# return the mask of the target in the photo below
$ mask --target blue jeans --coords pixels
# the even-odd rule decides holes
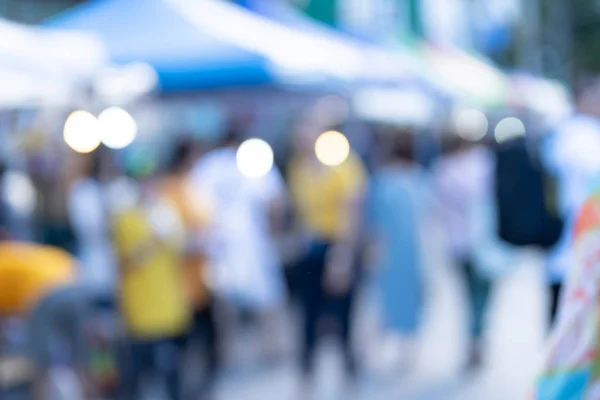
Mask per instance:
[[[164,338],[166,339],[146,340],[131,340],[128,345],[128,367],[125,372],[125,389],[127,393],[127,399],[136,400],[141,398],[141,388],[142,376],[146,373],[155,373],[165,381],[168,397],[172,400],[181,400],[181,350],[175,338]]]
[[[480,339],[483,334],[486,312],[488,307],[491,288],[491,282],[486,278],[481,276],[472,261],[468,260],[461,263],[466,277],[469,305],[471,316],[471,333],[472,339]]]

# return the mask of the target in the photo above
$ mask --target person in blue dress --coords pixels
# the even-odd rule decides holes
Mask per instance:
[[[396,339],[413,339],[418,331],[421,319],[423,306],[423,290],[421,246],[421,231],[427,183],[426,173],[412,158],[412,136],[408,133],[402,133],[387,140],[386,152],[380,165],[375,168],[371,184],[369,203],[369,233],[372,238],[371,249],[371,263],[374,268],[375,291],[380,305],[383,327],[386,337]],[[390,357],[390,348],[383,349],[383,353]]]

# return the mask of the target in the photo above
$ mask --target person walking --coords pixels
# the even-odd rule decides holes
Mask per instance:
[[[364,196],[367,180],[365,169],[359,157],[351,152],[346,160],[336,166],[328,166],[319,161],[315,152],[315,144],[318,136],[323,130],[319,124],[307,119],[300,124],[295,134],[296,148],[288,169],[289,185],[298,222],[310,238],[309,250],[300,265],[301,304],[303,316],[301,351],[301,366],[305,385],[309,385],[315,369],[314,361],[318,343],[319,322],[329,312],[339,325],[339,334],[343,348],[346,372],[350,382],[354,382],[357,372],[356,360],[351,339],[351,317],[356,291],[358,250],[363,219]]]
[[[205,236],[210,224],[210,208],[207,199],[191,187],[189,180],[189,175],[199,155],[198,145],[193,141],[189,140],[182,140],[176,143],[167,166],[167,171],[161,182],[161,190],[175,208],[182,222],[185,233],[185,242],[182,272],[183,284],[186,290],[187,299],[193,311],[192,323],[189,333],[182,339],[185,351],[198,341],[205,344],[206,354],[207,373],[200,386],[200,391],[203,396],[210,396],[220,367],[220,349],[218,339],[216,312],[213,297],[208,287],[206,268],[207,258]]]
[[[80,272],[80,279],[104,297],[112,301],[114,297],[116,288],[116,260],[110,236],[110,223],[109,212],[102,173],[104,150],[98,150],[91,155],[77,155],[80,166],[76,164],[74,170],[81,171],[81,175],[72,182],[68,195],[67,202],[70,224],[74,231],[76,239],[76,254],[79,260]]]
[[[411,344],[419,329],[423,308],[422,246],[421,239],[425,213],[427,209],[427,189],[430,183],[428,177],[421,167],[413,161],[412,137],[410,132],[399,132],[394,137],[383,139],[388,150],[381,165],[376,168],[370,184],[368,207],[369,219],[370,255],[375,281],[376,295],[379,300],[384,332],[384,340],[377,342],[381,347],[376,353],[378,361],[393,360],[398,356],[406,356],[407,361],[412,361],[412,352],[414,348]],[[406,343],[408,344],[405,349],[405,354],[394,354],[393,350]]]
[[[596,156],[600,150],[600,120],[593,115],[580,113],[572,116],[559,125],[547,138],[542,148],[544,165],[557,178],[557,207],[562,217],[566,220],[568,224],[572,222],[584,201],[590,182],[600,170],[600,159]],[[558,315],[558,305],[564,279],[568,272],[571,262],[572,255],[571,244],[571,232],[565,228],[558,244],[548,252],[546,262],[550,304],[549,311],[549,318],[550,326],[554,325]]]
[[[230,313],[229,324],[231,328],[237,324],[237,315],[244,312],[258,318],[261,335],[262,354],[267,361],[278,361],[284,349],[283,337],[278,330],[283,326],[283,310],[287,295],[283,272],[274,239],[280,229],[286,195],[283,180],[275,165],[265,175],[258,177],[245,176],[237,164],[237,151],[243,139],[241,131],[235,127],[226,132],[219,147],[200,158],[191,171],[190,181],[195,192],[207,197],[213,211],[208,231],[208,261],[207,270],[214,294]],[[234,329],[229,330],[230,335]]]
[[[453,261],[462,271],[466,279],[467,299],[470,315],[470,347],[467,359],[467,369],[478,368],[482,362],[481,350],[485,321],[491,290],[491,281],[479,270],[475,260],[476,240],[473,220],[473,209],[486,199],[491,198],[494,159],[493,154],[489,149],[480,144],[466,140],[453,133],[454,136],[447,138],[443,155],[434,166],[434,189],[439,205],[439,216],[445,231]]]
[[[129,344],[130,365],[126,373],[126,390],[128,399],[139,399],[142,394],[142,375],[147,372],[158,373],[164,378],[170,400],[181,400],[181,355],[178,340],[189,328],[190,313],[181,278],[181,255],[183,251],[183,238],[184,230],[174,207],[160,192],[154,179],[146,175],[136,177],[142,180],[137,193],[133,194],[129,204],[123,203],[115,213],[113,225],[114,239],[120,267],[120,282],[119,304]]]

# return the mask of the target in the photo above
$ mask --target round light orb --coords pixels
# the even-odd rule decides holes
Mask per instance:
[[[513,117],[509,117],[500,121],[497,125],[495,129],[495,138],[498,143],[503,143],[509,140],[526,135],[526,128],[524,124],[520,119]]]
[[[138,129],[135,119],[125,110],[119,107],[110,107],[102,112],[98,118],[99,125],[102,138],[102,143],[106,146],[112,149],[122,149],[130,145],[135,140]]]
[[[34,211],[37,203],[36,191],[33,184],[27,175],[23,173],[15,171],[9,171],[6,174],[2,183],[5,195],[5,201],[18,215],[23,216],[31,215]]]
[[[487,133],[489,126],[488,120],[484,113],[475,109],[460,111],[455,120],[455,128],[459,136],[466,140],[473,141],[478,141],[484,138]]]
[[[274,156],[272,148],[268,143],[260,139],[254,138],[244,141],[238,148],[236,156],[237,166],[240,172],[244,175],[251,178],[259,178],[268,174],[273,167],[274,161]]]
[[[321,134],[317,139],[315,145],[315,152],[319,161],[325,165],[330,166],[337,166],[343,163],[350,156],[350,145],[348,139],[341,133],[337,131],[329,131]]]
[[[95,150],[101,144],[101,138],[99,126],[97,118],[92,114],[83,110],[78,110],[70,114],[65,123],[63,131],[63,138],[65,142],[70,148],[79,153],[89,153]]]

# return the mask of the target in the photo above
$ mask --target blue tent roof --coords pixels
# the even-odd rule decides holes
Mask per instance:
[[[273,78],[269,69],[269,61],[264,57],[228,44],[200,31],[164,0],[95,0],[81,6],[74,8],[48,21],[47,25],[57,27],[93,31],[106,43],[113,62],[122,64],[139,61],[148,63],[157,70],[162,91],[180,91],[206,89],[227,86],[237,86],[258,85],[271,82]]]

